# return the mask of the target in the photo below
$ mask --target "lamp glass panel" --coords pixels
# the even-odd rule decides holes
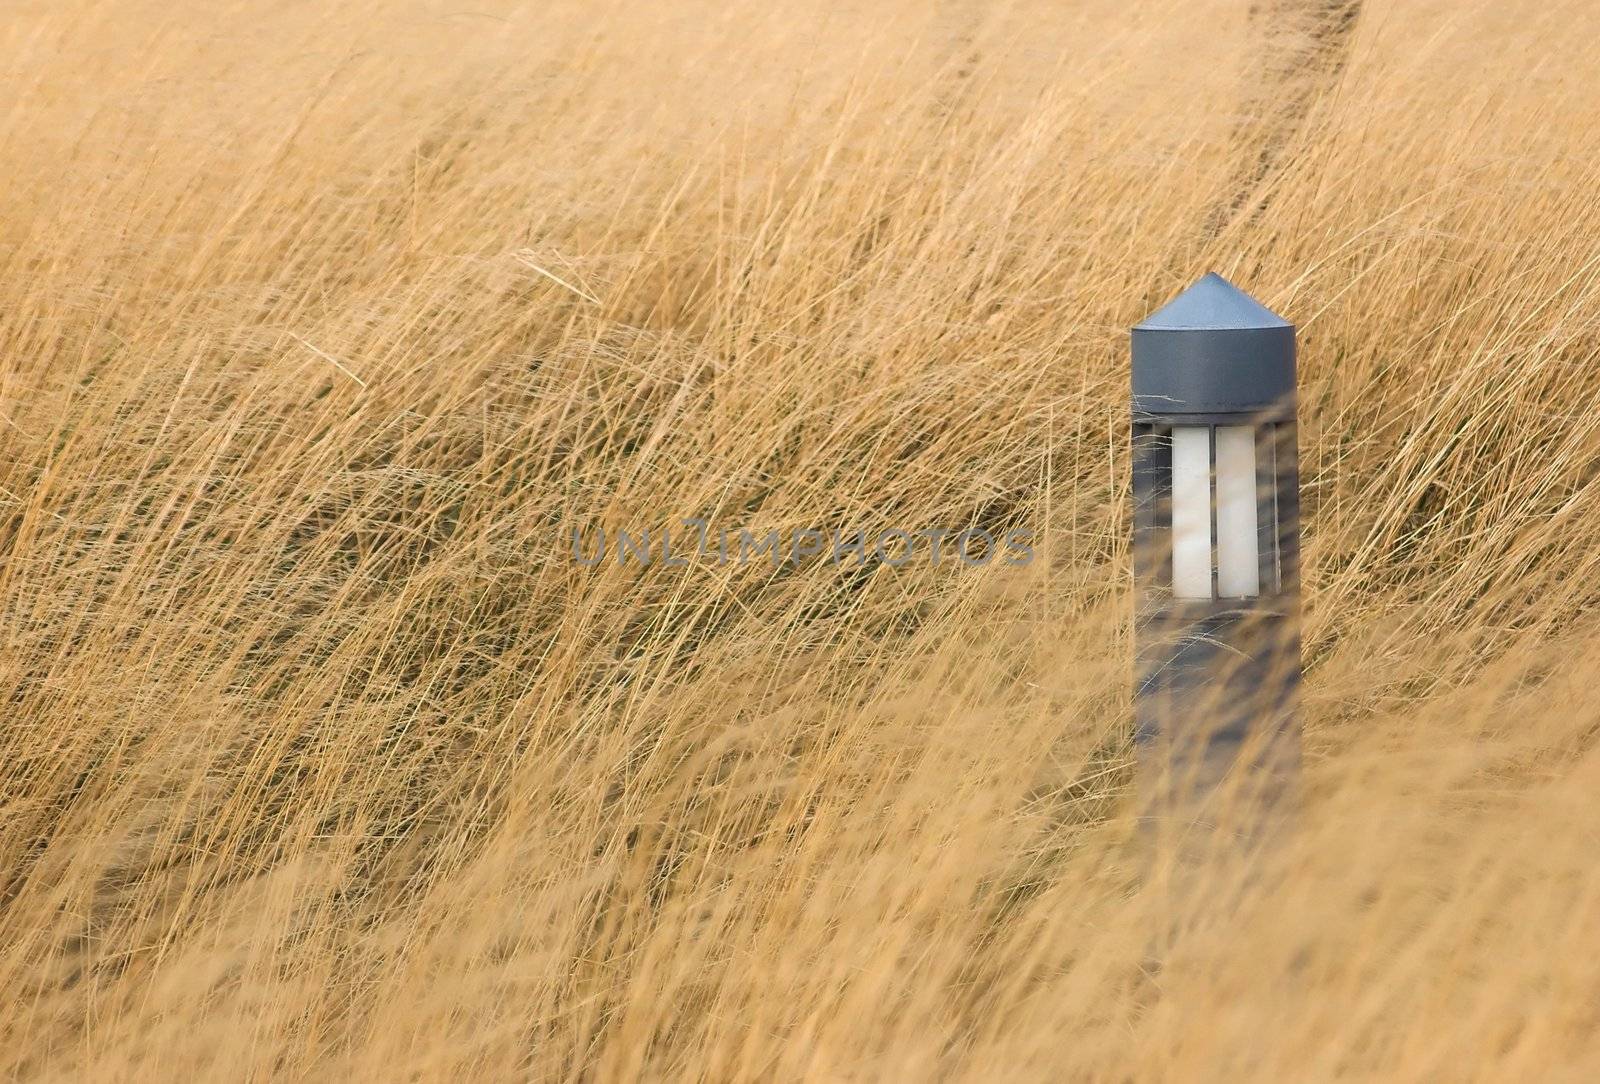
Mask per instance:
[[[1171,430],[1172,467],[1171,514],[1172,536],[1172,587],[1175,598],[1207,599],[1212,598],[1210,447],[1210,430],[1204,426],[1179,426]]]
[[[1255,597],[1260,594],[1260,569],[1257,526],[1258,494],[1254,429],[1250,426],[1219,426],[1216,430],[1217,573],[1218,593],[1223,598]]]

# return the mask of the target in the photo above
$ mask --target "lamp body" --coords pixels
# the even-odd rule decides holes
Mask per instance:
[[[1293,326],[1213,274],[1132,330],[1133,553],[1136,590],[1135,727],[1141,795],[1159,806],[1208,803],[1222,791],[1249,799],[1251,808],[1281,799],[1294,785],[1299,763],[1298,689],[1300,680],[1299,515],[1295,396],[1295,338]]]

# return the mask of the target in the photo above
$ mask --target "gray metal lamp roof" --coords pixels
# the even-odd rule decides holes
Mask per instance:
[[[1136,414],[1232,414],[1271,411],[1292,413],[1295,384],[1295,331],[1293,325],[1216,274],[1211,272],[1132,329],[1132,405]]]

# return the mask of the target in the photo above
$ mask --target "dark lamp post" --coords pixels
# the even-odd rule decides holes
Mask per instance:
[[[1295,327],[1217,275],[1211,273],[1132,329],[1132,424],[1136,614],[1136,734],[1143,796],[1169,807],[1172,800],[1205,801],[1230,778],[1255,795],[1281,795],[1298,770],[1299,742],[1296,702],[1299,679],[1299,521],[1295,399]]]

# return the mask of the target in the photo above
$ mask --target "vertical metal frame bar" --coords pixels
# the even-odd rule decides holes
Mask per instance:
[[[1297,424],[1291,417],[1275,425],[1274,451],[1276,464],[1276,485],[1274,490],[1277,513],[1277,535],[1275,547],[1279,562],[1279,593],[1297,599],[1300,586],[1300,550],[1299,527],[1300,515],[1297,436]]]
[[[1170,427],[1147,423],[1134,423],[1133,430],[1132,479],[1134,502],[1134,569],[1136,588],[1145,593],[1169,594],[1171,586],[1172,541],[1170,527],[1171,467],[1171,444]]]
[[[1281,572],[1278,541],[1279,523],[1277,461],[1278,425],[1271,422],[1264,422],[1255,426],[1258,562],[1260,573],[1260,594],[1264,597],[1276,596],[1281,589]]]
[[[1219,567],[1220,563],[1218,509],[1217,442],[1217,424],[1207,424],[1208,449],[1207,496],[1210,526],[1209,550],[1210,554],[1210,578],[1211,584],[1210,597],[1214,600],[1220,598]]]

